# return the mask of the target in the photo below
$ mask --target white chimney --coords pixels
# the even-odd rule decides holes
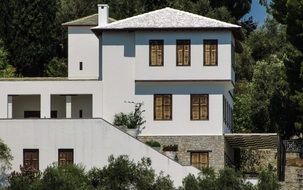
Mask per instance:
[[[98,26],[100,27],[104,26],[108,24],[109,8],[110,7],[106,4],[98,4]]]

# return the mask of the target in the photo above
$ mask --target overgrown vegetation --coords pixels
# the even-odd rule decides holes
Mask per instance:
[[[115,159],[112,155],[108,161],[108,165],[101,168],[94,168],[86,172],[83,166],[79,165],[63,165],[59,166],[55,164],[48,167],[45,171],[41,172],[31,169],[21,168],[21,172],[14,172],[10,175],[9,180],[10,185],[8,190],[80,190],[110,190],[114,189],[121,190],[127,190],[131,189],[138,190],[147,190],[151,189],[158,190],[171,190],[178,189],[173,185],[173,181],[162,173],[157,175],[151,166],[151,159],[145,158],[138,162],[131,160],[126,156],[120,156]],[[183,181],[183,186],[178,187],[179,190],[237,190],[277,190],[279,186],[275,173],[271,168],[264,170],[260,173],[259,182],[256,186],[254,186],[246,181],[244,176],[240,173],[231,168],[226,168],[216,172],[210,168],[205,168],[199,176],[188,175]]]
[[[279,189],[279,185],[276,174],[273,170],[269,169],[262,170],[259,180],[258,185],[254,186],[250,183],[246,181],[245,177],[240,173],[231,168],[227,168],[220,170],[217,174],[213,169],[205,168],[202,172],[198,177],[191,175],[187,176],[183,181],[183,187],[179,188],[181,190],[223,190],[221,189],[228,190],[275,190]]]
[[[161,145],[158,141],[150,140],[151,141],[147,141],[144,143],[151,147],[160,147]]]
[[[135,189],[142,190],[146,189],[165,190],[170,190],[174,189],[172,180],[170,180],[169,176],[165,176],[162,174],[157,175],[151,167],[151,162],[149,158],[144,158],[140,161],[136,163],[128,158],[127,156],[120,156],[116,158],[111,156],[108,161],[109,161],[108,165],[102,168],[94,168],[87,172],[84,169],[81,165],[63,165],[59,166],[54,164],[50,166],[43,172],[36,171],[34,170],[21,168],[21,172],[16,172],[12,173],[9,179],[10,185],[8,189],[11,190],[75,190],[92,190],[96,189],[101,190],[114,190],[112,189],[123,190]]]

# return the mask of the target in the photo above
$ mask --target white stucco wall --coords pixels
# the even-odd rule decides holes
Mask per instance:
[[[125,102],[130,101],[143,102],[145,111],[144,116],[147,121],[141,135],[220,135],[224,133],[223,124],[223,112],[222,97],[226,90],[233,88],[230,82],[214,82],[210,81],[198,82],[156,82],[152,83],[140,82],[135,82],[135,80],[184,80],[188,79],[203,80],[214,79],[231,80],[230,42],[231,44],[230,33],[207,34],[193,33],[178,33],[174,36],[167,33],[158,33],[152,34],[129,32],[106,32],[102,34],[101,62],[103,73],[102,78],[103,84],[103,118],[112,122],[115,114],[121,112],[128,112],[133,111],[134,106]],[[154,121],[153,116],[153,94],[173,94],[173,117],[172,121]],[[165,47],[167,61],[163,64],[167,66],[157,68],[149,67],[148,45],[149,39],[162,39],[164,38],[173,43]],[[209,94],[209,120],[205,121],[190,121],[190,94]],[[192,56],[192,66],[176,68],[175,59],[175,39],[192,39]],[[203,68],[203,39],[209,39],[214,38],[219,39],[219,67]],[[199,59],[195,56],[201,56]]]
[[[0,88],[6,90],[0,91],[0,118],[7,118],[8,114],[8,95],[40,95],[41,102],[40,107],[41,114],[41,118],[50,118],[51,102],[51,95],[92,95],[92,103],[88,97],[86,101],[89,105],[87,105],[85,109],[87,110],[87,114],[95,118],[99,118],[102,117],[102,81],[92,80],[84,80],[80,81],[76,80],[65,80],[57,81],[59,80],[41,81],[27,81],[20,80],[18,81],[0,81]],[[89,113],[90,107],[92,105],[92,113]],[[74,105],[77,107],[77,104]]]
[[[68,77],[71,79],[99,79],[99,41],[95,34],[91,31],[90,26],[69,26],[68,29]],[[83,70],[79,70],[79,62],[83,62]]]
[[[39,168],[43,171],[50,163],[57,162],[58,156],[58,149],[63,148],[70,148],[74,149],[74,162],[83,164],[88,169],[95,167],[101,167],[106,165],[109,156],[129,155],[130,158],[138,161],[143,157],[147,157],[151,158],[152,166],[158,174],[162,170],[165,174],[169,174],[177,187],[182,184],[182,179],[190,173],[196,174],[200,171],[195,168],[188,166],[183,166],[163,155],[134,138],[112,126],[100,119],[73,119],[59,120],[41,119],[39,120],[0,120],[0,137],[10,148],[14,157],[12,164],[13,170],[19,170],[19,166],[23,164],[23,149],[39,149]]]
[[[231,50],[232,34],[228,31],[220,31],[222,32],[215,31],[193,32],[170,32],[136,32],[135,38],[136,50],[136,69],[135,76],[136,80],[231,80]],[[187,67],[176,66],[176,39],[187,39],[191,40],[191,66]],[[156,67],[149,67],[149,41],[154,39],[159,40],[164,40],[164,66]],[[203,66],[203,40],[207,40],[210,39],[218,39],[218,66]]]

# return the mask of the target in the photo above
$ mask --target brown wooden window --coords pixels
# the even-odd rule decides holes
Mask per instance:
[[[73,149],[59,149],[58,152],[58,163],[59,165],[72,164],[74,163],[73,156],[74,156],[73,153]]]
[[[191,152],[191,157],[189,158],[191,158],[190,162],[191,160],[191,165],[199,169],[205,168],[209,167],[209,153],[207,152]]]
[[[24,149],[23,152],[23,166],[26,168],[30,168],[34,169],[39,170],[39,150],[37,149]]]
[[[176,44],[177,53],[176,51],[177,57],[177,66],[190,66],[190,40],[177,40]]]
[[[164,41],[162,40],[150,40],[149,45],[150,53],[150,66],[163,66],[163,62],[164,48]]]
[[[208,111],[209,107],[209,100],[208,95],[207,95],[193,94],[195,95],[191,95],[191,120],[208,120],[209,115]]]
[[[164,94],[166,95],[154,95],[154,120],[171,120],[172,118],[172,95]]]
[[[218,41],[216,40],[204,40],[204,65],[207,66],[217,66],[218,64]]]

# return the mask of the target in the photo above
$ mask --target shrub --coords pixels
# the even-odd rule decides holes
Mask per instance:
[[[142,114],[146,110],[142,110],[143,103],[127,102],[130,103],[135,104],[135,111],[128,114],[122,113],[115,114],[113,124],[117,126],[125,126],[129,129],[135,129],[139,128],[146,122],[143,117]]]
[[[154,171],[151,167],[151,160],[147,158],[143,158],[141,161],[136,163],[128,158],[127,156],[120,156],[115,159],[112,155],[109,159],[109,164],[101,169],[95,168],[88,172],[88,177],[90,182],[94,189],[117,189],[121,190],[138,189],[170,190],[174,189],[173,183],[168,176],[164,176],[161,174],[157,176]]]
[[[225,168],[221,170],[217,173],[212,169],[210,168],[205,168],[207,169],[203,169],[201,174],[197,177],[196,177],[192,175],[188,175],[183,181],[183,187],[180,188],[180,190],[222,190],[220,189],[229,190],[254,190],[254,188],[250,183],[246,183],[244,178],[241,173],[238,172],[231,168]]]
[[[276,173],[276,172],[270,165],[267,169],[263,169],[259,174],[258,179],[259,181],[257,186],[259,190],[278,190],[280,187]]]
[[[144,143],[151,147],[160,147],[161,145],[158,141],[150,140],[151,141],[147,141]]]
[[[178,145],[166,145],[168,146],[163,146],[163,151],[178,151]]]
[[[55,190],[53,189],[60,190],[86,190],[90,189],[90,187],[88,179],[84,170],[84,167],[77,165],[70,164],[57,166],[55,163],[54,165],[47,167],[45,171],[43,172],[43,176],[41,180],[41,185],[40,189],[47,190]]]
[[[20,172],[12,172],[8,179],[9,181],[10,187],[9,185],[8,190],[34,190],[39,189],[39,187],[41,180],[41,172],[38,171],[32,168],[25,168],[20,166]]]

